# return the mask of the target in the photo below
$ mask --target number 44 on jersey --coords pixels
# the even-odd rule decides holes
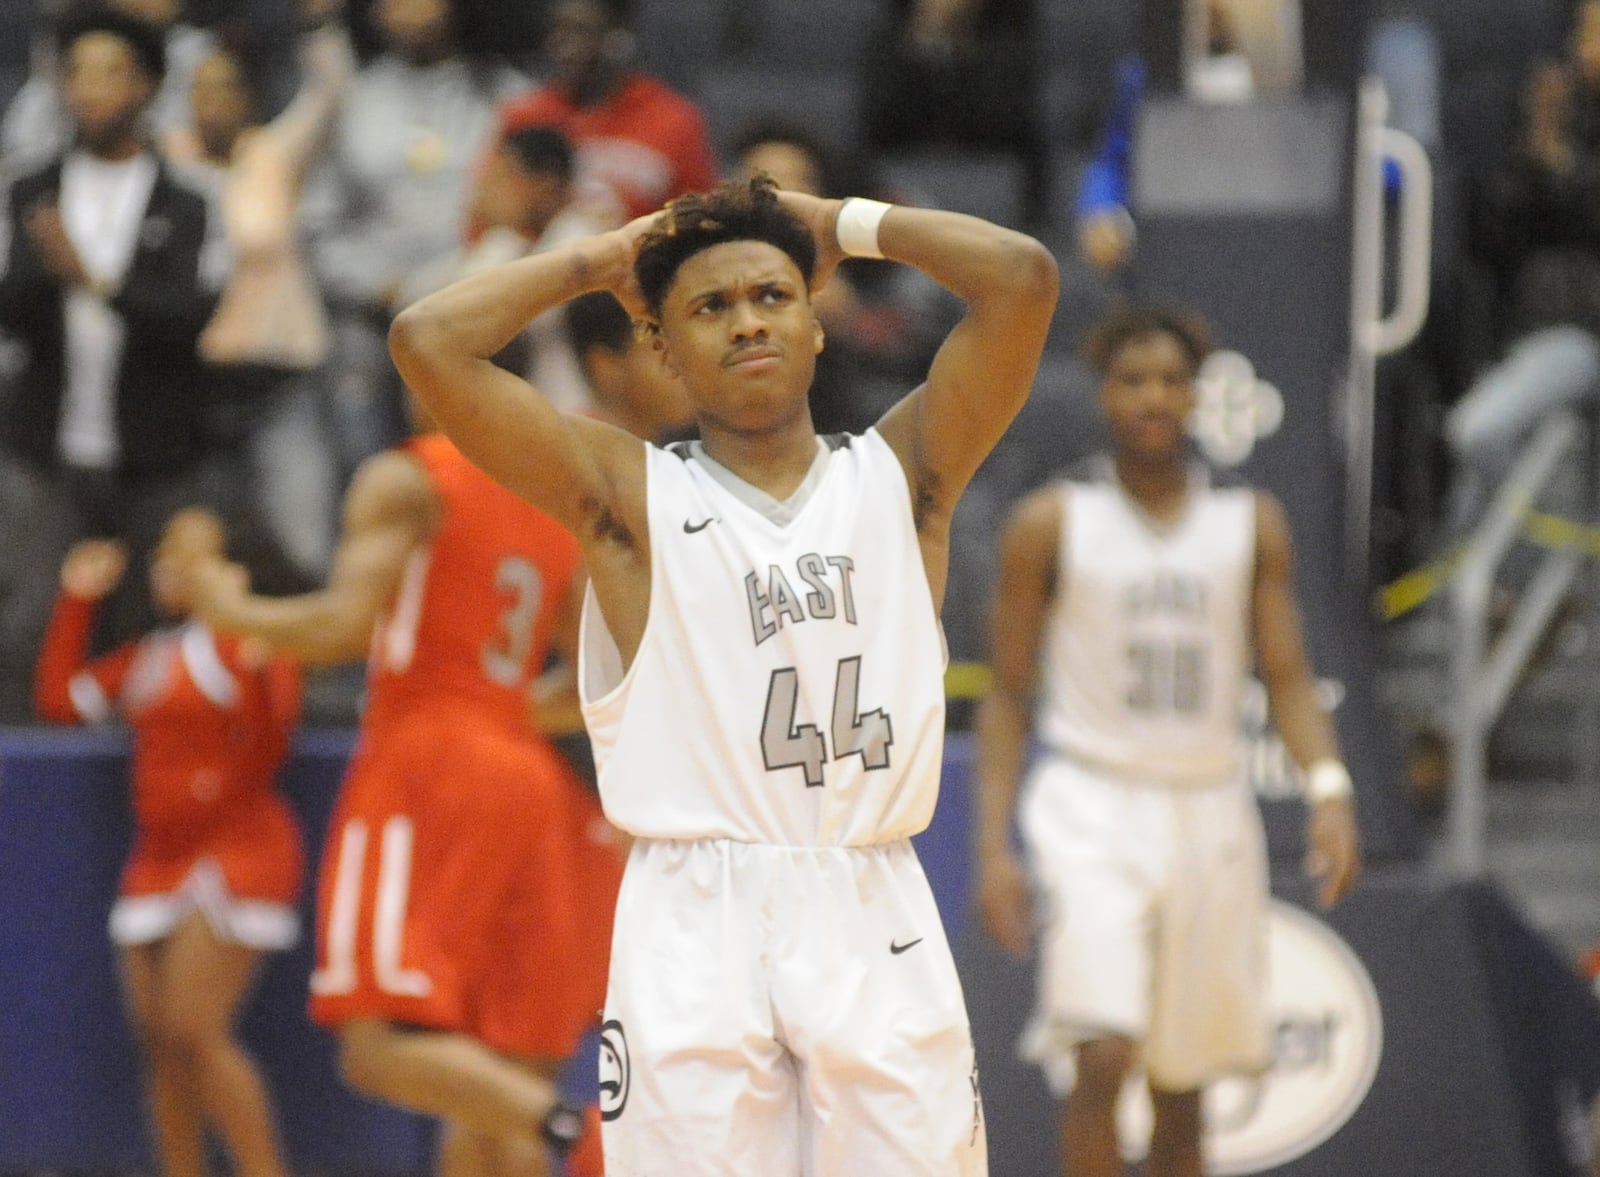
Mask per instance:
[[[799,677],[795,668],[787,667],[774,670],[770,678],[760,738],[765,766],[770,772],[801,767],[808,789],[825,786],[824,767],[829,760],[827,742],[817,724],[798,723]],[[860,755],[867,771],[889,768],[893,733],[891,717],[881,708],[862,714],[859,709],[860,655],[839,660],[837,667],[830,727],[834,763],[853,755]]]

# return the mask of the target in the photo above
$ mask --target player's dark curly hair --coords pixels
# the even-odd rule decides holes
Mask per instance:
[[[709,192],[687,194],[670,203],[658,223],[642,240],[635,262],[635,273],[650,314],[658,319],[665,296],[681,266],[692,257],[711,246],[733,241],[753,240],[767,242],[790,256],[808,286],[816,268],[816,246],[810,229],[778,202],[775,183],[765,176],[752,179],[728,181]]]
[[[1089,333],[1083,348],[1085,357],[1096,373],[1104,378],[1120,352],[1128,345],[1153,335],[1166,335],[1176,341],[1184,351],[1190,363],[1191,372],[1196,372],[1213,348],[1209,326],[1199,315],[1178,308],[1143,304],[1127,304],[1116,309]]]

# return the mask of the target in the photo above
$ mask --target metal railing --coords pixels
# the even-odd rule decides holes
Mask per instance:
[[[1351,341],[1343,420],[1346,448],[1346,563],[1352,584],[1367,584],[1372,520],[1374,428],[1377,360],[1401,350],[1418,334],[1427,316],[1430,298],[1432,245],[1433,171],[1426,150],[1412,137],[1386,125],[1389,103],[1381,81],[1368,77],[1359,91],[1354,173],[1351,290]],[[1394,306],[1385,315],[1383,294],[1389,230],[1385,196],[1385,164],[1393,164],[1400,176],[1398,217],[1395,229],[1396,292]]]
[[[1490,642],[1490,614],[1496,573],[1525,528],[1528,513],[1574,451],[1586,455],[1588,431],[1574,414],[1564,413],[1547,419],[1527,442],[1471,538],[1449,591],[1454,642],[1449,673],[1451,723],[1454,737],[1454,768],[1449,815],[1449,831],[1455,870],[1462,875],[1479,875],[1485,868],[1487,832],[1487,744],[1492,729],[1580,571],[1585,555],[1574,548],[1546,551],[1496,641]]]

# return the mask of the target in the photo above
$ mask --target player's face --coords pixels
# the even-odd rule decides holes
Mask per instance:
[[[761,434],[789,426],[809,411],[807,397],[823,340],[799,267],[781,250],[763,241],[733,241],[706,248],[683,263],[662,303],[661,327],[669,365],[683,381],[703,426],[741,434]]]
[[[1181,459],[1185,449],[1186,424],[1194,403],[1194,374],[1188,353],[1177,339],[1162,331],[1135,338],[1123,344],[1111,361],[1102,386],[1102,401],[1116,449],[1122,454],[1146,460]]]
[[[151,79],[141,68],[131,46],[115,34],[91,32],[78,37],[72,44],[67,57],[63,87],[64,103],[82,142],[90,148],[112,145],[130,133],[154,93]]]
[[[169,522],[151,559],[150,576],[152,595],[157,606],[166,614],[182,616],[190,612],[193,603],[192,574],[198,561],[223,555],[224,539],[220,523],[207,511],[187,510],[179,513]]]

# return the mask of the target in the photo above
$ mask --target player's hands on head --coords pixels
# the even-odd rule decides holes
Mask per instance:
[[[798,191],[779,189],[776,194],[780,204],[810,228],[816,245],[816,264],[810,288],[813,293],[826,286],[844,255],[837,238],[837,217],[843,201],[822,198]]]
[[[116,540],[92,539],[76,543],[65,556],[59,580],[63,591],[74,597],[87,600],[99,600],[112,591],[121,580],[126,571],[128,560],[126,550]]]
[[[635,322],[653,321],[637,279],[635,265],[642,242],[655,227],[663,213],[653,212],[641,216],[612,231],[612,235],[620,242],[625,252],[626,264],[619,281],[610,290]]]
[[[1362,865],[1358,829],[1352,800],[1346,797],[1324,800],[1312,806],[1308,818],[1306,871],[1318,884],[1318,901],[1324,907],[1330,907],[1350,891],[1359,877]]]
[[[986,854],[979,863],[978,896],[983,924],[989,935],[1007,952],[1019,958],[1028,954],[1032,929],[1032,898],[1027,872],[1016,855],[1009,852]]]

